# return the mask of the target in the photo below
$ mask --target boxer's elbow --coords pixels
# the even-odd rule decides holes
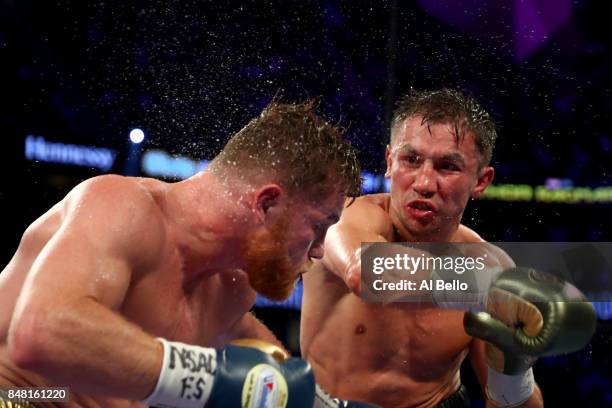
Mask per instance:
[[[14,318],[9,330],[7,341],[8,352],[8,356],[12,363],[17,367],[25,370],[37,372],[53,363],[53,359],[56,354],[52,349],[54,333],[53,325],[48,318],[48,312],[40,310],[26,310]]]
[[[40,347],[36,344],[41,340],[38,332],[39,320],[39,316],[35,313],[28,311],[22,311],[19,315],[14,317],[10,326],[7,340],[8,356],[12,363],[19,368],[26,369],[31,369],[40,354],[37,350]]]

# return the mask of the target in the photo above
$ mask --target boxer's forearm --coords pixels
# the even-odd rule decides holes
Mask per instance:
[[[369,283],[379,279],[389,282],[400,282],[404,280],[409,280],[413,282],[418,283],[428,280],[432,277],[433,269],[428,269],[424,267],[415,268],[408,271],[395,267],[380,274],[376,274],[371,270],[368,271],[362,270],[363,275],[362,281]],[[431,255],[427,252],[421,249],[396,243],[386,243],[388,244],[375,246],[375,251],[376,258],[379,258],[395,260],[397,258],[418,258]],[[402,299],[407,299],[412,297],[416,300],[431,300],[431,286],[426,286],[417,284],[413,290],[407,291],[401,291],[400,295]],[[371,248],[364,251],[374,251]]]
[[[154,389],[160,371],[162,359],[162,348],[154,338],[91,298],[83,299],[55,307],[50,311],[40,310],[25,310],[20,318],[14,323],[9,340],[9,347],[13,362],[20,368],[31,371],[43,376],[53,384],[70,387],[72,391],[136,400],[144,398]]]
[[[484,310],[484,303],[487,291],[495,277],[501,272],[500,263],[494,253],[481,244],[481,249],[471,249],[484,259],[482,268],[464,269],[462,273],[455,272],[455,270],[442,267],[440,260],[459,255],[466,257],[475,255],[451,247],[449,252],[441,253],[435,251],[431,253],[423,248],[397,243],[389,243],[382,245],[373,245],[364,250],[364,257],[371,260],[370,270],[362,270],[362,290],[369,290],[374,299],[378,298],[401,309],[403,304],[417,302],[433,303],[441,308],[476,311]],[[383,283],[392,284],[410,288],[406,290],[386,290],[383,294],[379,289],[384,288]],[[406,259],[426,260],[426,261],[407,264]],[[448,289],[449,286],[454,288],[456,284],[465,285],[461,290]]]

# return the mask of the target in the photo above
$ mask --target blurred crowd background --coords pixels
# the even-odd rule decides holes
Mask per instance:
[[[463,222],[491,241],[612,241],[612,137],[610,119],[612,104],[610,32],[606,2],[593,0],[544,0],[290,1],[120,1],[116,0],[62,1],[0,0],[0,16],[0,205],[4,216],[0,266],[7,264],[26,226],[83,179],[105,173],[150,176],[171,181],[187,177],[216,155],[229,137],[260,112],[276,94],[291,102],[320,96],[320,109],[330,121],[342,123],[360,152],[364,170],[364,192],[384,191],[384,149],[388,139],[388,122],[396,101],[410,89],[456,88],[470,94],[483,104],[499,123],[499,138],[493,161],[498,176],[485,198],[470,203]],[[612,343],[612,309],[608,303],[599,303],[599,331],[585,351],[566,356],[540,359],[534,370],[548,406],[612,407],[611,347]],[[261,299],[255,311],[295,353],[299,353],[299,286],[290,303],[277,305]],[[483,405],[468,365],[462,369],[477,406]]]

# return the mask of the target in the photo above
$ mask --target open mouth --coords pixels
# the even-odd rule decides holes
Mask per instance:
[[[433,211],[436,209],[430,203],[426,202],[414,202],[410,204],[410,207],[416,209],[424,211]]]
[[[427,201],[423,201],[419,200],[420,201],[413,201],[408,203],[408,211],[410,215],[416,218],[424,218],[431,217],[435,214],[436,210],[435,206]]]

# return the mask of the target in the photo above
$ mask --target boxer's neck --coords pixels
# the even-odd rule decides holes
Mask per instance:
[[[455,238],[459,227],[459,221],[455,222],[449,222],[444,229],[421,234],[415,231],[411,231],[403,226],[401,222],[395,218],[393,214],[390,214],[392,219],[394,235],[394,242],[452,242],[456,240]]]
[[[171,232],[178,248],[184,258],[186,273],[200,275],[216,273],[221,270],[237,269],[242,267],[239,255],[245,233],[252,225],[251,214],[244,204],[245,196],[239,196],[217,181],[217,177],[205,171],[187,180],[170,185],[164,199],[164,209],[168,218]]]

